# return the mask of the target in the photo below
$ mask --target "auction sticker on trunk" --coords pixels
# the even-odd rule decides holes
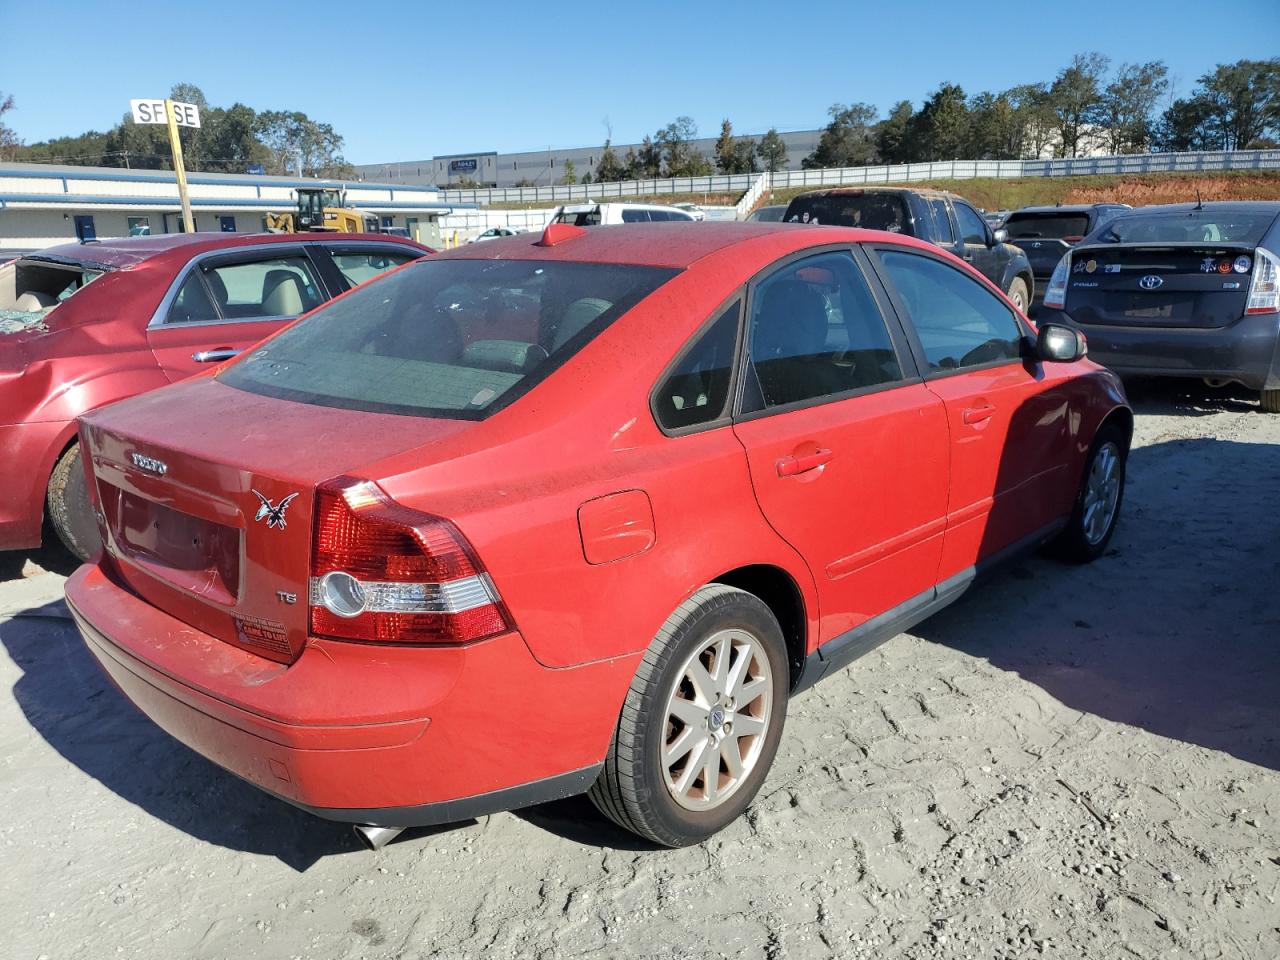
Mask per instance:
[[[264,647],[278,653],[286,654],[290,652],[285,626],[280,622],[249,616],[235,616],[237,636],[241,643],[252,646]]]

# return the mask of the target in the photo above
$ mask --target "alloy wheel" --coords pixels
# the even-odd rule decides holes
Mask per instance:
[[[1120,452],[1116,443],[1109,441],[1098,448],[1091,464],[1085,486],[1082,517],[1083,535],[1088,544],[1092,546],[1101,542],[1107,535],[1115,518],[1120,494]]]

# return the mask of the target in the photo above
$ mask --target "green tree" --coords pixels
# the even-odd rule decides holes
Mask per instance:
[[[627,177],[627,169],[619,159],[616,152],[612,147],[610,139],[606,139],[604,144],[599,162],[596,167],[596,181],[601,182],[621,181]]]
[[[627,179],[653,179],[660,176],[663,159],[661,149],[651,136],[645,136],[638,152],[633,148],[629,148],[627,156]]]
[[[885,120],[880,123],[877,132],[877,149],[881,162],[891,164],[906,163],[916,159],[911,138],[911,122],[915,111],[910,101],[903,100],[896,103]]]
[[[1109,59],[1100,53],[1077,54],[1069,65],[1059,72],[1049,89],[1049,100],[1057,120],[1057,130],[1060,140],[1060,156],[1078,157],[1085,129],[1101,120],[1102,94],[1101,83],[1109,64]]]
[[[718,172],[727,174],[736,173],[735,139],[733,135],[732,122],[726,117],[722,122],[720,135],[714,147],[716,165]]]
[[[771,173],[777,172],[785,167],[787,161],[788,151],[785,143],[779,134],[776,128],[770,128],[761,139],[757,147],[757,155],[766,170]]]
[[[1246,148],[1280,126],[1280,57],[1266,60],[1241,60],[1234,63],[1218,65],[1213,72],[1206,74],[1199,79],[1201,96],[1220,137],[1222,149],[1233,150]]]
[[[565,185],[572,185],[578,183],[575,167],[571,160],[566,159],[563,166],[563,173],[560,179],[560,184]]]
[[[681,116],[656,132],[653,142],[662,156],[663,176],[674,177],[706,176],[712,172],[711,164],[696,149],[693,143],[697,136],[697,127],[691,117]]]
[[[281,174],[300,172],[307,177],[341,178],[354,176],[354,169],[340,153],[344,140],[329,124],[313,121],[301,112],[267,111],[257,115],[257,136],[269,153],[269,172]]]
[[[1019,129],[1017,149],[1013,157],[1039,158],[1052,143],[1057,125],[1057,115],[1052,105],[1047,83],[1032,83],[1015,86],[1006,92],[1015,110],[1016,123]]]
[[[915,145],[918,160],[946,160],[963,158],[970,141],[970,121],[965,93],[960,86],[944,82],[925,102],[920,111],[913,116],[909,130],[909,138]]]
[[[814,151],[801,162],[806,169],[816,168],[857,166],[869,164],[874,158],[876,147],[871,128],[878,114],[871,104],[857,103],[850,105],[835,103],[828,109],[830,120],[821,135]]]
[[[1167,66],[1160,60],[1142,64],[1124,64],[1119,67],[1112,80],[1103,91],[1099,111],[1099,122],[1105,129],[1108,148],[1112,154],[1140,152],[1146,149],[1153,139],[1155,108],[1168,89]]]
[[[1177,99],[1163,113],[1155,128],[1155,139],[1161,150],[1177,152],[1221,149],[1220,132],[1216,129],[1211,112],[1211,106],[1203,95]]]

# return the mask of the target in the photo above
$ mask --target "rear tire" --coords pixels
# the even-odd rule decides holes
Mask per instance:
[[[1261,406],[1263,411],[1269,413],[1280,414],[1280,389],[1261,390]]]
[[[52,472],[47,490],[46,504],[51,523],[60,540],[73,555],[82,561],[88,561],[101,547],[101,539],[88,495],[86,474],[83,467],[80,447],[77,441],[59,459]]]
[[[670,847],[686,846],[706,839],[739,817],[757,793],[773,761],[784,725],[789,689],[789,672],[784,638],[775,616],[758,597],[736,588],[715,584],[699,589],[670,616],[646,652],[627,694],[602,773],[589,794],[598,809],[620,826],[655,843]]]
[[[1092,562],[1104,553],[1118,522],[1123,495],[1127,454],[1127,443],[1123,431],[1115,425],[1108,425],[1099,430],[1087,455],[1080,487],[1068,525],[1054,542],[1055,551],[1064,559],[1078,563]]]
[[[1021,277],[1014,279],[1009,289],[1007,296],[1012,301],[1019,311],[1025,314],[1029,307],[1030,301],[1027,284]]]

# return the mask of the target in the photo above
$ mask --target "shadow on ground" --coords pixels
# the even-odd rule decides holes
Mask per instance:
[[[1280,770],[1280,508],[1280,446],[1193,438],[1135,449],[1120,524],[1106,555],[1088,567],[1070,566],[1036,555],[990,574],[957,604],[919,625],[913,633],[1016,673],[1074,709],[1229,754],[1255,764]]]

